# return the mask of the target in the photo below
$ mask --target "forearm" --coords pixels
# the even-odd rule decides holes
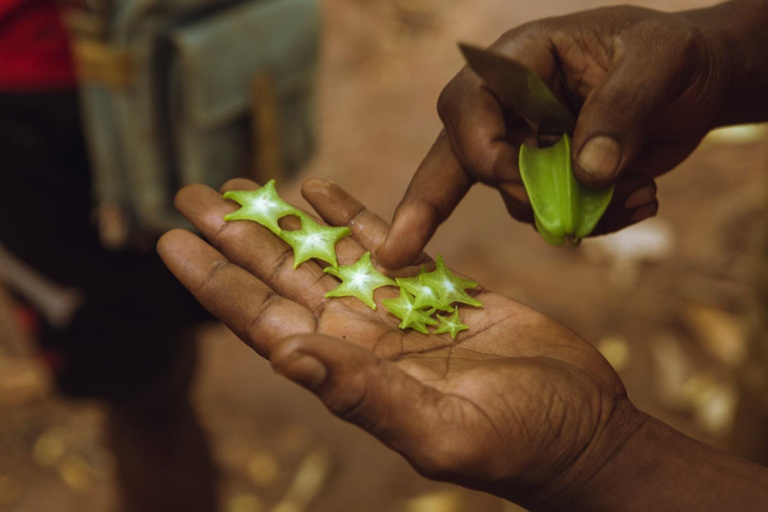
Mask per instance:
[[[765,510],[768,503],[768,469],[711,448],[688,437],[654,418],[638,413],[642,417],[637,421],[639,425],[599,470],[590,477],[580,492],[562,493],[558,503],[547,504],[542,510],[561,510],[571,512],[644,512],[650,510],[714,512],[745,512]]]
[[[734,0],[709,8],[684,12],[683,15],[693,20],[712,37],[712,41],[721,48],[722,68],[727,85],[722,112],[718,120],[718,125],[768,121],[768,0]]]

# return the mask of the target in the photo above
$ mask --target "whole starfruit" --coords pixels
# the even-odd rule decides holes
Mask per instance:
[[[581,239],[593,231],[607,208],[613,196],[613,186],[603,189],[594,189],[581,185],[573,175],[570,138],[566,133],[557,143],[549,147],[535,148],[522,145],[519,154],[519,167],[522,179],[534,212],[536,228],[546,242],[552,245],[562,245],[566,242],[577,246]]]

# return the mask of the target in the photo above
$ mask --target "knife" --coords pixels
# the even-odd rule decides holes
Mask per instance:
[[[497,53],[460,42],[459,46],[469,67],[480,76],[493,93],[504,103],[513,109],[531,128],[537,136],[537,142],[540,147],[550,146],[558,141],[563,134],[572,134],[577,119],[557,98],[545,83],[532,71],[520,64]]]

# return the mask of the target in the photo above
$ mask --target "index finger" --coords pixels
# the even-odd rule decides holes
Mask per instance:
[[[436,141],[414,175],[404,196],[396,210],[391,227],[384,241],[376,250],[376,259],[383,265],[391,269],[398,269],[413,263],[421,254],[425,246],[437,228],[452,212],[475,181],[465,171],[454,154],[445,132],[441,132]]]

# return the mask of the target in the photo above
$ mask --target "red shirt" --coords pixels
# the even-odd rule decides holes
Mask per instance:
[[[74,88],[76,82],[74,68],[69,46],[67,33],[60,18],[60,14],[54,0],[0,0],[0,92],[37,92],[51,90],[65,90]]]

